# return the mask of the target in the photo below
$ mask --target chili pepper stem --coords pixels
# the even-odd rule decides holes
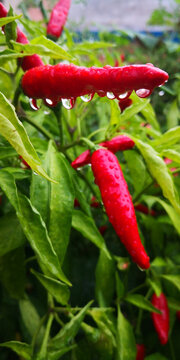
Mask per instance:
[[[137,336],[140,336],[141,334],[141,325],[143,313],[143,311],[145,310],[141,309],[139,311],[137,322],[136,329],[135,331]],[[150,288],[147,293],[145,297],[147,299],[152,295],[153,291],[151,288]]]
[[[50,133],[50,132],[40,125],[32,120],[32,119],[22,116],[19,119],[22,121],[24,121],[28,123],[38,130],[41,133],[49,140],[51,140],[49,139],[53,140],[53,136]]]
[[[41,360],[45,359],[45,358],[47,354],[47,345],[48,341],[51,328],[54,317],[55,316],[51,313],[50,313],[47,324],[44,337],[42,342],[40,351],[38,355],[38,359]]]
[[[60,148],[62,148],[64,143],[63,129],[62,120],[62,104],[60,101],[53,109],[54,114],[57,120],[57,121],[59,128],[59,132],[60,144]]]
[[[19,98],[22,92],[21,83],[21,79],[15,91],[12,103],[14,105],[15,109],[17,109]]]

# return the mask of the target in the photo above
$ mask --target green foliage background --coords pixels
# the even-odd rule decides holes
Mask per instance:
[[[100,41],[88,41],[86,37],[79,43],[75,42],[76,34],[65,29],[62,36],[56,43],[46,37],[45,27],[30,20],[26,17],[13,17],[13,12],[11,17],[0,19],[0,26],[6,25],[5,34],[0,35],[0,187],[1,200],[0,209],[0,342],[0,356],[2,360],[18,359],[55,360],[61,359],[68,360],[132,360],[136,358],[136,343],[144,343],[146,348],[146,360],[177,359],[180,352],[180,329],[176,314],[180,307],[180,221],[180,176],[180,141],[179,110],[180,96],[179,45],[171,41],[170,37],[158,39],[152,36],[120,31],[115,34],[100,33]],[[23,73],[16,59],[34,53],[39,54],[46,64],[54,64],[65,60],[78,65],[91,66],[114,65],[116,59],[120,64],[151,62],[169,72],[170,78],[168,84],[154,91],[150,99],[139,99],[134,92],[131,96],[133,104],[121,114],[117,101],[95,96],[91,102],[87,103],[78,98],[73,109],[68,111],[59,104],[56,108],[47,107],[42,101],[38,101],[38,112],[31,107],[29,100],[23,93],[20,86]],[[96,144],[119,134],[127,134],[135,140],[135,149],[117,154],[134,203],[142,203],[155,211],[156,217],[136,211],[140,235],[151,260],[151,268],[144,273],[132,262],[108,220],[90,166],[74,171],[69,163],[87,147],[84,137]],[[168,345],[161,346],[152,323],[151,312],[155,310],[150,301],[153,291],[158,295],[163,291],[167,298],[170,311],[170,329]],[[21,22],[31,42],[25,46],[16,42],[16,20]],[[97,209],[90,206],[92,195],[101,203]],[[99,228],[104,225],[108,228],[102,236]],[[19,155],[31,166],[30,170],[23,164]],[[74,208],[74,198],[79,200],[80,207]],[[165,164],[164,158],[172,159],[171,164]],[[155,21],[157,12],[152,15],[151,22]],[[125,62],[121,57],[125,53]],[[163,12],[164,17],[171,17]],[[175,22],[172,14],[171,21]]]

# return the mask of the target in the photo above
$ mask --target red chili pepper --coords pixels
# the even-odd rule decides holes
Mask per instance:
[[[132,99],[128,98],[127,99],[121,100],[119,102],[119,106],[121,110],[121,113],[128,107],[132,104]]]
[[[19,156],[19,158],[20,158],[22,163],[24,164],[25,168],[31,169],[30,168],[30,167],[28,163],[24,160],[22,156]]]
[[[100,143],[99,145],[105,147],[112,152],[115,153],[119,151],[129,150],[130,149],[135,145],[134,141],[127,136],[125,135],[120,135],[111,139],[111,140]],[[71,166],[75,169],[76,169],[85,165],[89,164],[91,161],[91,157],[90,150],[86,150],[86,151],[79,155],[71,164]]]
[[[161,314],[159,314],[152,312],[152,317],[153,323],[155,328],[161,344],[164,345],[166,344],[168,340],[169,326],[169,310],[167,300],[164,294],[162,292],[159,297],[154,293],[151,300],[153,306],[160,310],[161,312]]]
[[[22,66],[23,71],[26,71],[34,67],[42,66],[43,64],[43,63],[40,57],[36,54],[32,55],[23,57],[25,58],[20,58],[19,61],[21,68]],[[19,43],[25,44],[29,43],[29,42],[25,34],[17,27],[17,36],[16,41]],[[0,18],[2,17],[6,17],[8,12],[7,11],[5,7],[4,7],[2,3],[0,3]]]
[[[172,160],[168,158],[165,158],[164,161],[167,165],[173,162],[172,161]],[[177,170],[175,167],[173,167],[169,169],[171,170],[169,171],[173,172]],[[176,176],[174,177],[178,176],[178,171],[177,173],[173,173],[173,176]]]
[[[176,314],[177,317],[180,322],[180,311],[177,311]]]
[[[136,344],[137,350],[136,360],[144,360],[145,354],[145,348],[144,344]]]
[[[101,234],[103,236],[105,232],[106,232],[108,227],[105,225],[103,225],[99,227],[99,231]]]
[[[47,29],[47,34],[52,36],[56,38],[59,38],[63,30],[63,28],[66,22],[69,10],[71,4],[71,0],[61,0],[57,2],[57,3],[54,7],[51,13],[51,14]]]
[[[49,65],[42,66],[38,68],[32,69],[25,73],[22,80],[22,86],[25,94],[31,98],[51,99],[53,103],[61,100],[62,99],[70,99],[73,103],[78,96],[82,96],[82,99],[87,102],[91,100],[95,92],[100,96],[108,96],[114,94],[114,97],[119,99],[129,97],[132,91],[135,90],[138,96],[143,97],[149,96],[155,87],[162,85],[168,78],[168,74],[160,69],[155,67],[151,64],[141,65],[132,65],[120,67],[112,67],[108,65],[101,68],[93,67],[89,68],[77,66],[73,64],[58,64],[53,66]],[[88,98],[84,96],[88,94]]]
[[[139,203],[140,204],[137,204],[134,206],[135,210],[136,210],[143,213],[147,215],[156,216],[156,213],[153,209],[149,210],[149,208],[143,204]]]
[[[99,186],[104,206],[109,219],[121,241],[124,245],[135,263],[144,270],[150,267],[149,259],[141,242],[138,230],[134,208],[130,194],[119,163],[115,155],[107,149],[97,149],[92,155],[91,162],[96,184]]]

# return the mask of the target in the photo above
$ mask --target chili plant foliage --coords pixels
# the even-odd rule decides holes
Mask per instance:
[[[179,337],[180,287],[180,246],[179,242],[180,228],[180,175],[180,128],[178,124],[179,78],[177,72],[167,87],[168,75],[156,60],[156,67],[148,63],[153,62],[149,57],[143,64],[135,65],[124,63],[124,56],[115,45],[113,35],[98,42],[74,42],[73,34],[66,29],[62,32],[68,13],[70,1],[59,1],[49,18],[49,24],[41,1],[40,8],[44,17],[43,24],[15,15],[11,7],[8,11],[0,4],[0,26],[4,28],[0,38],[0,198],[0,339],[0,359],[5,360],[15,359],[60,360],[93,360],[178,359],[180,351]],[[161,84],[168,97],[168,108],[161,97],[159,109],[157,100]],[[157,116],[151,104],[152,90],[156,97]],[[119,44],[129,43],[122,37],[118,37]],[[52,30],[56,25],[60,26],[55,34]],[[20,29],[23,24],[26,35]]]

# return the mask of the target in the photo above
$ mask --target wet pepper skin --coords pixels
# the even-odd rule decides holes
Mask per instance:
[[[127,136],[125,135],[121,135],[117,136],[108,141],[105,141],[99,144],[101,146],[105,147],[112,152],[115,153],[119,151],[122,151],[131,149],[135,145],[134,141]],[[86,150],[86,151],[79,155],[71,164],[71,166],[75,169],[86,165],[90,163],[91,161],[91,157],[90,150]]]
[[[90,67],[90,68],[77,66],[73,64],[58,64],[56,65],[45,65],[35,69],[32,69],[25,73],[22,80],[22,86],[25,94],[31,98],[51,99],[53,101],[59,101],[63,98],[72,99],[76,99],[76,97],[96,93],[101,96],[106,96],[107,92],[113,92],[115,96],[119,96],[119,94],[130,93],[134,90],[142,89],[143,88],[149,90],[149,95],[153,90],[154,88],[163,84],[168,78],[168,74],[160,69],[155,67],[151,64],[141,65],[132,65],[120,67],[112,67],[108,65],[102,68],[94,67]]]
[[[161,311],[161,314],[153,313],[152,312],[152,317],[153,323],[159,338],[161,344],[164,345],[166,344],[168,340],[169,326],[169,310],[167,300],[164,294],[162,292],[159,297],[154,293],[151,300],[153,306],[155,307]]]
[[[137,344],[136,347],[137,347],[137,351],[136,360],[144,360],[145,356],[145,348],[144,344]]]
[[[66,22],[69,10],[71,4],[71,0],[61,0],[57,2],[52,11],[51,14],[47,29],[47,34],[52,36],[56,38],[59,38],[63,30],[63,28]]]
[[[32,55],[23,57],[25,58],[21,58],[20,57],[19,62],[24,72],[34,67],[42,66],[43,64],[43,63],[40,57],[36,54]],[[25,44],[29,43],[29,42],[25,34],[17,27],[17,36],[16,40],[18,43]],[[1,2],[0,4],[0,18],[5,17],[6,17],[8,12]]]
[[[115,155],[107,149],[99,149],[93,153],[91,158],[92,170],[94,174],[96,184],[99,186],[104,206],[109,219],[117,234],[131,256],[133,261],[140,267],[143,269],[148,269],[150,265],[149,260],[141,241],[138,231],[137,223],[134,208],[130,194],[119,163]]]

